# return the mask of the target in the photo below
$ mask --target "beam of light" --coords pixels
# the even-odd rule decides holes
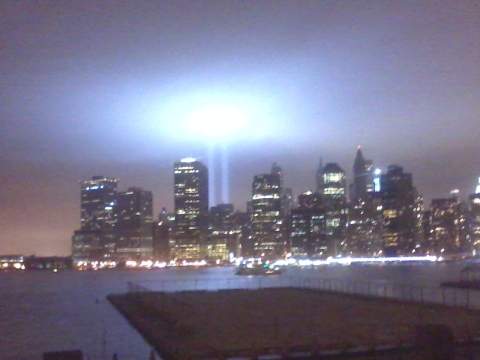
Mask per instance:
[[[207,163],[209,176],[208,184],[209,182],[209,205],[210,207],[216,204],[216,185],[215,178],[216,180],[215,167],[215,149],[213,144],[208,145]]]
[[[230,193],[229,184],[229,170],[227,146],[223,143],[221,150],[221,168],[222,186],[221,190],[222,198],[222,203],[229,203],[229,197]]]

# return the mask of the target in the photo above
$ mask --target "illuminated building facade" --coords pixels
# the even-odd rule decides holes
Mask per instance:
[[[381,242],[381,222],[380,217],[381,213],[378,210],[379,203],[377,194],[375,192],[375,179],[373,163],[371,160],[365,160],[361,148],[358,147],[354,161],[353,168],[353,182],[351,186],[350,197],[347,232],[347,245],[343,252],[348,255],[361,256],[370,256],[379,255],[382,249]]]
[[[380,201],[378,197],[372,196],[370,200],[357,199],[350,204],[348,217],[347,238],[347,245],[344,254],[354,256],[376,256],[381,254],[383,250],[382,235],[381,236],[382,224],[381,211],[379,211],[380,205]]]
[[[116,257],[123,259],[135,259],[152,258],[153,254],[153,197],[151,191],[146,191],[140,188],[132,187],[126,191],[118,193],[117,200],[117,216],[116,233],[117,237],[116,250]]]
[[[298,196],[298,207],[293,209],[289,217],[289,228],[288,233],[290,249],[293,256],[326,256],[328,253],[328,247],[326,229],[326,212],[323,204],[321,194],[308,191]]]
[[[162,208],[157,220],[154,222],[153,229],[153,253],[155,260],[166,261],[170,260],[170,249],[174,249],[173,237],[172,235],[173,233],[175,218],[174,214],[169,214],[165,208]]]
[[[430,210],[430,228],[431,228],[429,241],[430,249],[434,254],[454,253],[459,251],[464,243],[463,237],[466,235],[466,220],[462,205],[455,196],[448,198],[432,199]]]
[[[95,176],[90,179],[81,182],[81,226],[79,230],[75,231],[72,240],[72,255],[75,260],[92,259],[99,259],[105,257],[113,256],[115,252],[115,229],[117,221],[117,179],[100,176]]]
[[[474,194],[470,195],[469,200],[468,208],[469,212],[468,223],[470,242],[472,246],[472,250],[475,250],[476,254],[479,254],[480,248],[480,178]]]
[[[211,207],[209,221],[209,237],[207,247],[207,255],[208,259],[213,260],[227,261],[230,253],[236,255],[240,255],[240,245],[241,231],[240,227],[236,224],[234,214],[234,208],[233,204],[219,204],[219,205]]]
[[[182,260],[199,260],[206,256],[206,244],[208,229],[208,169],[199,161],[192,158],[186,158],[179,161],[174,164],[174,194],[175,220],[173,256],[177,259]]]
[[[382,236],[385,255],[394,255],[411,254],[415,246],[417,223],[415,211],[417,192],[413,185],[412,178],[412,174],[404,172],[402,167],[395,165],[390,165],[386,173],[381,175],[381,208],[383,224]]]
[[[254,176],[252,187],[251,212],[252,235],[252,239],[254,250],[257,255],[272,256],[280,255],[285,249],[282,233],[282,208],[281,210],[282,199],[281,176],[274,166],[272,173],[259,175]]]
[[[329,254],[333,256],[339,254],[346,245],[346,231],[348,210],[346,196],[346,182],[345,173],[341,167],[335,163],[327,163],[322,170],[322,180],[320,186],[320,193],[325,206],[325,230],[327,235],[328,249]]]

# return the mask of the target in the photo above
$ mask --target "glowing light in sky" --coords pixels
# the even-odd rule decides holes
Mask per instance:
[[[250,93],[241,93],[226,89],[178,93],[164,97],[160,96],[149,108],[147,115],[151,126],[148,131],[152,131],[160,136],[167,136],[169,140],[205,144],[228,144],[238,141],[256,141],[268,137],[277,138],[282,127],[282,116],[278,115],[279,107],[271,97]]]
[[[251,116],[246,109],[233,105],[220,103],[216,104],[205,104],[199,107],[195,107],[190,110],[185,119],[183,125],[186,130],[207,140],[226,140],[232,136],[234,136],[248,127]]]

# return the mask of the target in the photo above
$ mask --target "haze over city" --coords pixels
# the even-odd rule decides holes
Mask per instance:
[[[315,174],[321,157],[326,162],[338,162],[346,171],[349,184],[357,144],[362,144],[365,156],[384,169],[390,164],[398,164],[413,175],[414,184],[429,203],[430,198],[446,196],[452,188],[459,188],[463,197],[473,192],[480,172],[479,144],[480,84],[480,4],[475,1],[442,2],[328,1],[304,1],[300,7],[293,1],[123,2],[47,2],[41,3],[5,1],[0,4],[0,99],[0,179],[2,186],[0,193],[0,252],[45,255],[69,255],[72,231],[79,226],[80,181],[96,174],[120,178],[120,189],[139,185],[154,192],[155,215],[162,207],[173,208],[173,162],[190,155],[206,161],[212,141],[202,127],[188,128],[189,107],[202,112],[216,106],[229,116],[242,112],[247,120],[244,128],[225,141],[229,160],[231,201],[242,210],[251,194],[252,175],[269,171],[273,161],[283,166],[286,184],[297,194],[315,187]],[[220,189],[214,196],[220,202]]]

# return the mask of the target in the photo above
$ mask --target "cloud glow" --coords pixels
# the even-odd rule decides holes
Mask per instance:
[[[273,115],[278,106],[268,97],[235,93],[231,91],[205,92],[186,93],[178,93],[174,96],[163,98],[152,107],[148,115],[151,126],[157,134],[173,140],[207,144],[225,144],[237,142],[264,140],[269,137],[278,136],[279,118]]]

